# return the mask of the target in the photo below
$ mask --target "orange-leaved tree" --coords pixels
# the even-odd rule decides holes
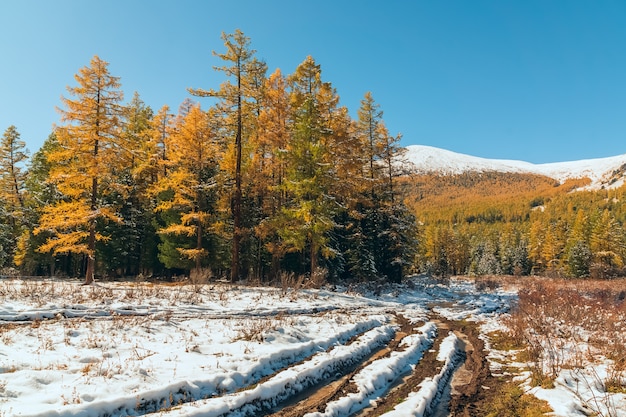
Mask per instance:
[[[24,165],[28,158],[28,152],[25,147],[25,142],[20,139],[20,135],[15,126],[10,126],[4,133],[0,142],[0,196],[6,201],[13,212],[17,212],[24,208],[24,192],[26,176],[26,171]]]
[[[117,165],[127,158],[120,158],[121,153],[126,152],[121,133],[122,102],[123,97],[118,77],[110,76],[107,63],[95,55],[88,66],[81,68],[75,76],[78,85],[66,88],[73,98],[61,98],[66,109],[59,109],[63,125],[56,127],[58,145],[47,156],[51,166],[48,181],[54,184],[64,198],[55,204],[44,207],[39,226],[35,230],[35,234],[46,232],[51,235],[39,248],[39,252],[68,253],[82,254],[86,257],[85,284],[93,283],[96,264],[96,241],[107,241],[107,236],[100,233],[97,227],[99,221],[106,220],[119,221],[115,208],[103,203],[103,196],[115,188],[114,175]]]
[[[228,170],[234,181],[234,187],[230,204],[231,208],[233,226],[231,252],[231,281],[235,281],[241,278],[240,263],[240,253],[243,239],[245,234],[242,216],[243,190],[243,166],[246,162],[244,152],[245,146],[252,129],[246,123],[247,119],[246,108],[251,99],[259,98],[258,88],[263,84],[258,81],[264,77],[266,69],[265,64],[254,58],[256,51],[250,48],[250,38],[246,37],[241,30],[236,30],[234,34],[221,34],[227,51],[223,54],[212,52],[218,57],[224,61],[224,66],[214,68],[223,72],[231,79],[222,84],[219,90],[189,89],[190,94],[203,97],[212,97],[220,99],[216,107],[222,114],[224,126],[222,133],[225,140],[233,139],[232,155],[225,155],[226,160],[232,159],[233,169]]]
[[[166,146],[170,151],[166,162],[168,174],[159,178],[153,191],[157,196],[158,202],[156,208],[157,212],[166,213],[167,224],[158,231],[161,236],[160,259],[167,267],[181,267],[190,262],[189,267],[194,268],[197,274],[209,256],[207,237],[215,220],[216,181],[215,177],[218,166],[219,153],[215,130],[211,125],[211,115],[201,110],[200,105],[195,105],[185,117],[180,119],[175,131],[165,139]]]
[[[0,221],[0,229],[6,230],[8,233],[0,233],[4,238],[0,238],[0,247],[3,247],[0,254],[0,264],[9,259],[15,242],[23,238],[19,237],[28,230],[27,221],[28,217],[25,212],[25,182],[27,174],[25,164],[28,157],[28,152],[15,126],[10,126],[4,133],[0,141],[0,212],[3,212]]]

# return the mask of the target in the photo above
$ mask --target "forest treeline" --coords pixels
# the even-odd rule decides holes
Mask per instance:
[[[0,151],[0,266],[18,268],[22,274],[84,276],[88,284],[96,276],[161,276],[188,274],[269,281],[284,272],[332,279],[368,280],[382,278],[398,282],[413,264],[417,246],[415,220],[397,193],[395,160],[401,151],[399,135],[390,135],[383,121],[382,112],[370,93],[365,94],[355,120],[339,102],[339,96],[330,83],[322,80],[321,66],[308,56],[291,75],[283,75],[279,69],[268,75],[267,64],[257,58],[248,37],[238,31],[223,35],[224,51],[215,54],[223,65],[215,69],[225,80],[218,87],[188,89],[197,100],[186,99],[174,114],[166,104],[155,112],[136,94],[125,104],[120,78],[109,74],[108,63],[96,56],[75,75],[76,85],[68,87],[60,107],[60,120],[40,149],[30,157],[14,125],[4,131]]]
[[[353,119],[331,83],[322,80],[321,66],[308,56],[289,76],[277,70],[270,74],[242,31],[223,35],[224,52],[214,53],[223,64],[214,70],[224,78],[220,86],[189,89],[191,96],[174,112],[166,105],[155,111],[136,93],[125,103],[120,78],[109,74],[108,63],[96,56],[78,72],[60,106],[60,120],[40,149],[30,156],[15,126],[5,129],[0,145],[0,268],[17,268],[22,275],[84,276],[89,283],[96,276],[113,277],[189,275],[269,282],[291,274],[318,280],[368,281],[382,279],[399,282],[406,273],[427,272],[436,275],[536,274],[575,277],[610,277],[626,273],[626,211],[623,207],[625,188],[580,191],[589,179],[570,180],[562,184],[541,175],[490,172],[443,175],[402,173],[400,135],[391,135],[385,125],[382,111],[369,92],[365,94]]]
[[[589,179],[568,180],[562,184],[553,179],[538,175],[491,172],[469,173],[454,175],[416,175],[402,179],[407,206],[416,214],[419,224],[418,240],[420,244],[416,260],[416,268],[438,275],[471,274],[476,275],[496,275],[500,274],[606,278],[625,275],[626,253],[626,210],[624,206],[626,188],[591,190],[583,190],[590,183]]]

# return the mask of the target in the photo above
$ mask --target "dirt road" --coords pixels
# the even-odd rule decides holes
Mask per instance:
[[[421,384],[426,380],[432,379],[441,371],[442,363],[437,357],[442,340],[452,331],[460,341],[460,350],[462,358],[457,362],[453,376],[443,383],[440,393],[434,397],[426,408],[424,416],[434,417],[453,416],[481,416],[481,402],[488,397],[490,386],[497,382],[491,377],[483,349],[485,344],[479,337],[479,332],[476,324],[458,321],[452,321],[439,317],[433,317],[432,321],[436,324],[438,330],[430,348],[425,351],[419,362],[413,365],[412,370],[389,382],[388,388],[378,397],[349,415],[353,417],[374,417],[383,415],[405,400],[410,394],[419,391]],[[274,417],[298,417],[317,412],[324,415],[328,403],[339,400],[343,397],[358,390],[353,381],[354,376],[362,369],[380,359],[405,349],[401,342],[407,335],[415,333],[419,327],[411,324],[399,314],[396,318],[398,330],[390,342],[357,364],[307,389],[295,398],[290,398],[264,415]]]

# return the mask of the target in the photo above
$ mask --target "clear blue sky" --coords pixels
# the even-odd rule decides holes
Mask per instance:
[[[217,88],[225,78],[211,68],[220,62],[210,51],[224,51],[220,34],[240,29],[250,38],[259,58],[265,60],[271,73],[277,66],[287,75],[310,54],[322,67],[323,79],[332,83],[354,116],[365,91],[371,91],[392,134],[403,133],[402,145],[423,144],[488,158],[518,159],[538,163],[604,157],[626,153],[626,1],[584,0],[428,0],[319,0],[313,1],[287,0],[173,0],[0,0],[0,132],[14,124],[32,152],[37,151],[59,118],[56,109],[68,85],[75,85],[73,76],[96,55],[110,63],[110,73],[120,77],[127,100],[136,92],[156,111],[165,103],[175,110],[188,95],[186,88]]]

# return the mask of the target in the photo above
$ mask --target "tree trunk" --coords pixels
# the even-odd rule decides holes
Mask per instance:
[[[198,250],[198,254],[196,256],[195,263],[195,268],[198,274],[199,272],[200,274],[201,262],[201,257],[199,254],[201,252],[199,252],[202,248],[202,225],[200,221],[198,221],[197,230],[197,234],[196,249]]]
[[[311,242],[311,246],[310,257],[311,258],[310,271],[311,279],[313,275],[317,269],[318,265],[318,251],[317,246],[315,243]]]
[[[242,180],[241,175],[242,149],[242,102],[241,79],[241,64],[238,58],[237,65],[237,82],[238,86],[237,107],[237,129],[235,141],[236,162],[235,175],[235,189],[233,205],[233,236],[231,260],[231,282],[236,282],[240,277],[239,262],[241,235],[241,205],[242,195],[241,184]]]
[[[95,213],[97,201],[98,180],[95,176],[92,180],[92,188],[91,205],[92,217],[89,221],[88,253],[84,285],[88,285],[94,283],[95,267],[95,257],[96,235],[96,228]]]

